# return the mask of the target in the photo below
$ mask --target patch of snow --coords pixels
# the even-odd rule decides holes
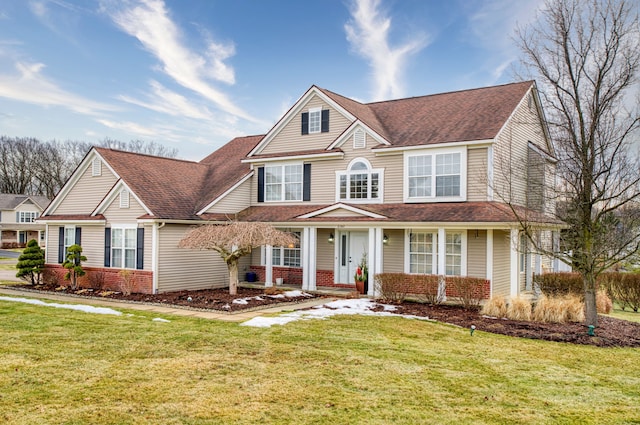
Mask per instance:
[[[290,291],[285,291],[283,295],[288,298],[301,297],[311,297],[313,296],[309,294],[299,290],[292,290]]]
[[[274,295],[267,295],[268,297],[273,298],[285,298],[285,295],[281,294],[276,294]]]
[[[232,303],[237,304],[244,305],[248,304],[248,300],[244,298],[239,298],[241,299],[234,299],[232,302]]]
[[[7,301],[16,302],[20,302],[35,305],[58,308],[81,311],[88,313],[98,314],[115,315],[122,315],[122,313],[118,311],[109,308],[89,306],[88,305],[70,304],[46,303],[37,299],[21,298],[8,297],[0,296],[0,300]]]
[[[152,321],[157,322],[170,323],[170,321],[162,318],[153,318]]]
[[[266,327],[270,327],[273,325],[283,325],[298,320],[324,319],[330,317],[338,315],[363,315],[372,316],[403,317],[422,320],[429,320],[429,318],[413,316],[406,316],[390,312],[396,309],[395,306],[379,304],[369,299],[345,299],[330,302],[323,305],[316,306],[309,310],[302,310],[286,313],[279,316],[271,317],[256,317],[241,324],[241,326]],[[384,311],[371,311],[378,306],[382,306]]]

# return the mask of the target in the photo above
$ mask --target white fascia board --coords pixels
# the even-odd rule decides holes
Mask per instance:
[[[327,149],[328,150],[338,147],[342,146],[357,128],[357,127],[361,127],[365,132],[367,134],[374,138],[378,143],[389,146],[392,144],[368,126],[358,119],[351,124]]]
[[[386,219],[387,217],[374,213],[365,210],[341,203],[338,203],[300,216],[296,217],[302,219],[312,218],[323,214],[329,212],[339,209],[344,209],[349,211],[355,213],[365,216],[378,219]]]
[[[55,210],[66,197],[79,180],[90,165],[91,161],[98,156],[118,180],[120,177],[109,165],[93,147],[87,154],[58,193],[53,200],[42,214],[43,215],[51,214],[51,212]]]
[[[105,219],[97,219],[93,220],[43,220],[44,225],[56,225],[60,226],[65,225],[75,225],[79,226],[90,225],[103,225],[106,223]]]
[[[467,146],[477,148],[491,145],[496,141],[493,139],[482,139],[482,140],[450,142],[422,145],[387,148],[376,148],[372,149],[376,156],[382,156],[386,154],[397,154],[406,151],[418,150],[435,149],[456,147],[463,146]]]
[[[121,178],[120,178],[107,194],[102,201],[91,214],[93,216],[103,213],[111,204],[122,189],[125,188],[143,208],[148,215],[154,215],[151,211],[140,199]]]
[[[198,216],[202,214],[212,207],[225,197],[236,189],[243,183],[254,175],[254,171],[251,171],[223,193],[206,206],[201,210],[196,213]]]
[[[289,110],[275,125],[265,136],[262,140],[247,156],[248,157],[258,154],[263,150],[265,146],[269,144],[274,137],[278,135],[281,130],[288,124],[293,117],[296,117],[310,98],[315,95],[319,96],[325,102],[344,116],[350,121],[355,121],[356,117],[343,108],[328,97],[323,93],[314,85],[301,96],[298,100]]]
[[[300,155],[282,156],[273,157],[265,158],[254,158],[244,159],[240,161],[243,163],[256,163],[277,162],[293,160],[307,159],[322,160],[329,160],[338,158],[340,159],[344,156],[344,152],[326,152],[328,153],[305,154]]]

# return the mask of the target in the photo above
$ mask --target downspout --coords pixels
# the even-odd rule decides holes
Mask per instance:
[[[153,224],[152,239],[152,293],[156,294],[158,291],[158,277],[159,255],[159,230],[163,228],[166,224],[166,222],[159,223],[161,224],[155,223]]]

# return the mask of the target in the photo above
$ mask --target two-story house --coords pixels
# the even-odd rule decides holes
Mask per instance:
[[[45,225],[40,223],[36,223],[36,219],[38,218],[49,203],[49,199],[42,196],[37,196],[14,194],[3,194],[0,194],[0,247],[5,248],[15,248],[24,247],[29,240],[34,239],[39,242],[40,246],[45,246]]]
[[[65,248],[74,243],[82,244],[89,268],[112,274],[122,268],[138,269],[140,291],[155,292],[227,285],[226,267],[215,253],[178,249],[177,244],[193,224],[222,223],[231,220],[267,222],[298,235],[301,243],[290,247],[265,247],[244,260],[243,269],[256,271],[261,281],[271,284],[277,277],[311,291],[323,286],[352,287],[356,266],[365,258],[371,275],[383,272],[400,272],[481,277],[487,280],[486,296],[498,294],[512,296],[531,288],[531,274],[551,265],[551,261],[529,250],[527,240],[520,234],[523,223],[550,238],[561,223],[553,218],[554,205],[548,192],[556,162],[534,82],[528,82],[365,104],[312,85],[266,135],[237,138],[199,162],[182,161],[97,148],[92,149],[40,219],[47,224],[49,239],[47,262],[53,270],[64,257]],[[368,294],[374,295],[374,285],[369,285]]]

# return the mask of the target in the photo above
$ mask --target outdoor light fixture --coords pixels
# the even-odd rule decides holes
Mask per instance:
[[[385,233],[383,236],[383,244],[387,244],[389,240],[389,238]]]
[[[334,234],[332,233],[330,233],[328,240],[329,243],[333,243],[334,241]]]

